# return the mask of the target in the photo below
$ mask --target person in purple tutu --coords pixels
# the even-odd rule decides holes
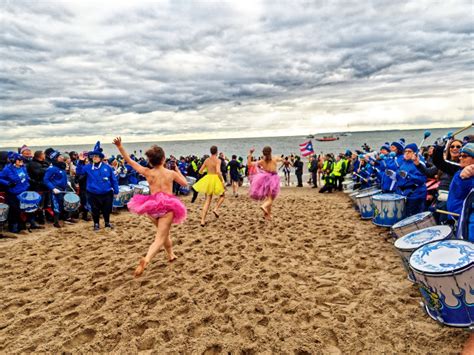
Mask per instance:
[[[144,167],[132,160],[122,145],[121,137],[116,137],[112,143],[116,146],[127,163],[139,174],[144,175],[149,185],[150,191],[150,195],[135,195],[126,206],[131,212],[148,216],[157,228],[157,232],[154,242],[151,244],[145,257],[141,258],[134,274],[135,278],[141,276],[145,269],[152,259],[160,250],[163,246],[167,254],[169,262],[173,262],[177,258],[172,249],[172,242],[170,238],[170,229],[172,223],[178,224],[183,222],[187,216],[187,210],[183,203],[172,193],[173,189],[173,181],[182,186],[187,186],[187,181],[176,165],[174,170],[167,169],[164,165],[165,159],[165,153],[162,148],[154,145],[149,149],[145,153],[152,168]]]
[[[263,211],[265,220],[271,220],[272,216],[271,213],[273,201],[276,199],[280,191],[280,178],[277,171],[277,164],[283,161],[281,157],[272,156],[272,148],[266,145],[262,150],[263,158],[256,162],[252,162],[252,155],[255,149],[251,149],[247,158],[248,166],[255,165],[257,166],[257,173],[252,178],[249,193],[252,199],[260,201],[264,201],[260,208]]]

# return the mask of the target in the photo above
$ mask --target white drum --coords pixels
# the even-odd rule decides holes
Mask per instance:
[[[415,250],[424,245],[430,242],[453,238],[453,232],[449,226],[434,226],[418,230],[408,234],[396,240],[394,245],[402,260],[403,265],[408,274],[408,280],[415,283],[415,277],[409,266],[409,261],[412,254]]]
[[[433,226],[437,224],[431,212],[423,212],[418,214],[417,214],[404,219],[397,223],[392,226],[392,236],[396,239],[400,238],[414,231],[422,229]]]
[[[405,216],[405,205],[406,199],[404,196],[395,194],[385,194],[387,193],[373,196],[372,201],[374,208],[374,215],[373,224],[384,227],[391,227],[396,223],[402,220]]]
[[[9,206],[7,204],[1,203],[0,204],[0,223],[3,222],[7,221],[9,209]]]
[[[360,214],[362,219],[372,219],[374,216],[374,209],[371,200],[372,196],[382,193],[382,191],[380,190],[374,190],[367,192],[363,193],[356,196],[357,206],[358,204]]]

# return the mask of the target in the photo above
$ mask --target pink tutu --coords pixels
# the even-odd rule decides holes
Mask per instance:
[[[280,178],[276,172],[268,172],[260,170],[260,171],[252,176],[249,194],[252,199],[259,200],[263,200],[270,195],[274,198],[276,198],[280,191]]]
[[[127,206],[130,211],[137,214],[144,214],[154,218],[160,218],[169,212],[173,212],[173,223],[178,224],[183,222],[187,216],[187,211],[185,206],[180,199],[173,195],[162,192],[160,192],[150,195],[136,195],[128,202]]]

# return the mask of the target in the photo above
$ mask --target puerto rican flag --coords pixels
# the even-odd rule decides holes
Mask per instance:
[[[305,157],[314,154],[314,152],[313,145],[311,141],[308,141],[301,144],[300,145],[299,143],[301,155]]]

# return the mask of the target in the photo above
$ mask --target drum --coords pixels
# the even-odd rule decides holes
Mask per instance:
[[[130,186],[126,185],[120,185],[119,188],[119,192],[114,199],[113,203],[113,207],[124,207],[130,200],[132,196],[133,192],[132,188]]]
[[[190,187],[188,186],[180,186],[179,190],[180,194],[184,195],[188,195],[190,191]]]
[[[470,242],[461,240],[444,240],[426,244],[413,252],[409,262],[424,302],[425,309],[429,316],[443,324],[456,327],[472,327],[474,323],[474,295],[472,289],[474,282],[474,244]]]
[[[404,218],[405,214],[405,197],[401,195],[393,194],[379,194],[372,197],[372,202],[374,209],[374,213],[373,224],[384,227],[390,227]]]
[[[36,211],[39,207],[41,200],[41,196],[39,193],[32,191],[26,191],[18,195],[18,199],[20,203],[20,209],[25,212],[27,213],[31,213]]]
[[[371,197],[378,194],[382,193],[382,191],[380,190],[373,190],[375,191],[371,191],[360,194],[356,196],[356,199],[360,214],[362,219],[372,219],[374,216],[374,210],[371,201]]]
[[[187,180],[189,186],[195,185],[193,184],[197,182],[196,181],[197,179],[193,177],[189,176],[186,176],[186,180]]]
[[[453,238],[453,232],[449,226],[433,226],[412,232],[396,240],[394,245],[402,260],[403,265],[408,274],[408,280],[415,283],[415,278],[413,273],[409,266],[410,257],[415,250],[424,245],[430,242]]]
[[[392,226],[392,234],[395,239],[400,238],[414,231],[433,226],[437,224],[431,212],[424,212],[417,214],[404,219],[397,223]]]
[[[354,208],[357,210],[359,210],[359,205],[358,207],[356,196],[360,195],[361,194],[367,193],[371,191],[375,191],[380,189],[376,186],[372,186],[374,187],[364,188],[366,189],[353,190],[353,192],[350,192],[349,195],[353,203]]]
[[[149,183],[145,180],[141,181],[137,184],[149,187]]]
[[[133,184],[129,185],[133,192],[133,195],[140,194],[140,195],[144,193],[143,192],[146,186],[138,184]]]
[[[345,181],[342,183],[343,189],[344,192],[347,193],[353,192],[355,183],[351,180],[349,181]]]
[[[1,203],[0,204],[0,223],[7,221],[8,214],[9,210],[9,206],[7,204]]]
[[[78,195],[74,193],[70,192],[72,193],[66,193],[64,196],[64,200],[63,205],[64,207],[64,211],[71,212],[77,211],[79,209],[80,205],[80,199]]]

